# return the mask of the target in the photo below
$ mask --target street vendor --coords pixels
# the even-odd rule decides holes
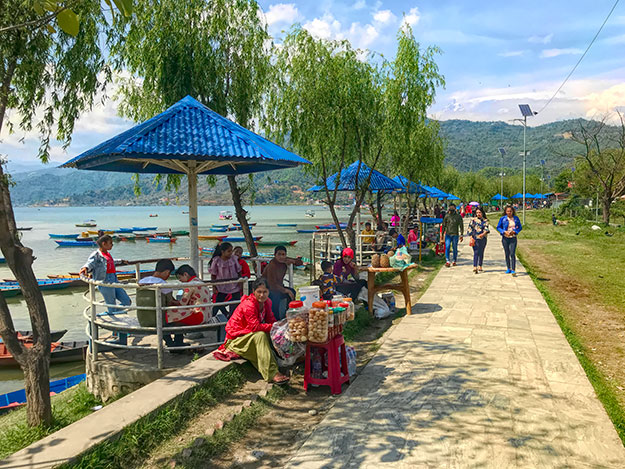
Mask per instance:
[[[358,268],[354,262],[354,251],[350,248],[345,248],[342,252],[341,258],[336,261],[334,265],[333,272],[338,279],[339,283],[336,286],[337,291],[349,296],[354,300],[356,300],[361,289],[366,285],[366,281],[359,278],[358,273]]]
[[[236,354],[252,363],[266,381],[281,384],[288,382],[289,378],[279,372],[276,359],[271,348],[271,343],[269,335],[272,325],[276,320],[272,311],[272,303],[269,297],[269,286],[267,280],[261,277],[254,282],[252,294],[243,297],[240,304],[233,313],[226,326],[226,340],[224,346],[227,350]]]
[[[271,300],[272,310],[276,319],[284,319],[287,308],[281,309],[282,300],[293,301],[296,293],[294,289],[284,286],[284,278],[287,272],[287,265],[292,264],[298,266],[304,265],[300,258],[291,258],[287,257],[287,250],[285,246],[280,245],[275,248],[274,253],[274,257],[265,268],[261,276],[266,279],[270,291],[269,296]]]

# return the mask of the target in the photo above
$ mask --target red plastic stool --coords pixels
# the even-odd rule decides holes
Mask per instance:
[[[349,377],[346,352],[343,336],[339,334],[325,343],[321,344],[307,342],[305,364],[304,387],[306,392],[310,384],[329,386],[332,394],[341,394],[342,390],[342,384],[349,382]],[[321,354],[322,368],[322,372],[325,370],[323,357],[327,355],[327,378],[313,378],[311,374],[311,349],[317,348]]]

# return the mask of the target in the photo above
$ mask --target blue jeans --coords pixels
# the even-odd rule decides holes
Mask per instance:
[[[103,297],[106,304],[110,304],[112,305],[117,304],[117,300],[123,306],[129,306],[132,302],[125,290],[121,288],[99,286],[98,288]],[[105,279],[105,283],[116,283],[119,282],[115,273],[107,273]],[[120,344],[126,344],[128,334],[124,333],[118,333],[118,340]],[[122,311],[122,309],[109,306],[107,310],[108,314],[114,314]]]
[[[508,238],[509,237],[502,236],[502,244],[504,249],[506,261],[507,269],[514,271],[516,270],[516,255],[515,255],[517,244],[517,240],[516,236]]]
[[[285,318],[288,307],[288,303],[291,301],[288,295],[279,291],[270,290],[269,297],[272,303],[272,311],[276,320],[281,320]],[[284,299],[286,299],[286,307],[282,308],[281,306]],[[287,288],[295,295],[296,291],[288,287]]]
[[[449,263],[451,262],[450,257],[451,252],[450,252],[453,247],[453,262],[457,262],[458,253],[458,249],[459,235],[445,235],[445,257],[447,262]]]
[[[486,249],[487,239],[485,238],[475,238],[475,244],[473,247],[474,254],[473,265],[475,267],[482,267],[484,255],[485,247]]]

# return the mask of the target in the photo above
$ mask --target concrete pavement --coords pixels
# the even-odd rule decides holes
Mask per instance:
[[[625,450],[612,424],[543,298],[521,265],[517,262],[517,278],[504,274],[503,250],[496,234],[491,236],[486,252],[485,272],[475,275],[472,271],[472,252],[466,241],[461,246],[461,256],[458,267],[443,268],[409,315],[390,331],[378,353],[346,391],[286,467],[292,468],[362,468],[475,467],[494,468],[517,467],[625,467]]]

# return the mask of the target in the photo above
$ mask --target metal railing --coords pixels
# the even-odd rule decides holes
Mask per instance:
[[[162,290],[176,290],[198,288],[212,288],[218,285],[235,284],[242,284],[243,294],[248,294],[248,278],[242,278],[234,280],[212,282],[203,284],[193,283],[173,283],[151,284],[146,285],[135,283],[107,283],[83,277],[81,278],[90,286],[84,296],[89,304],[82,313],[87,320],[87,334],[91,343],[89,350],[94,361],[98,360],[99,346],[111,348],[134,350],[156,350],[158,368],[163,369],[164,351],[169,350],[207,349],[219,346],[221,342],[172,347],[165,345],[163,339],[163,334],[171,334],[212,330],[216,331],[225,326],[226,322],[209,323],[192,326],[172,326],[164,325],[163,318],[167,311],[201,308],[208,312],[219,306],[237,305],[241,300],[168,306],[162,305]],[[109,304],[96,298],[96,288],[100,286],[110,288],[121,288],[125,290],[133,290],[128,295],[136,298],[136,291],[144,290],[153,291],[155,296],[155,306],[140,306],[136,304],[136,299],[130,306],[124,306],[117,304]],[[157,335],[157,345],[137,345],[114,343],[100,339],[100,329],[116,332],[144,335]],[[142,326],[136,321],[116,321],[116,316],[123,316],[128,317],[129,312],[142,310],[155,311],[155,327]],[[117,312],[100,311],[114,307]]]

